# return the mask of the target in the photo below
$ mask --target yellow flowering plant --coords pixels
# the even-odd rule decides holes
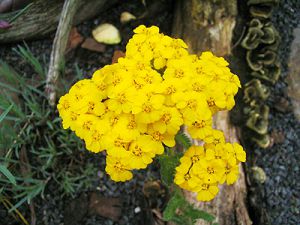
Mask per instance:
[[[224,58],[215,56],[210,52],[203,52],[200,56],[188,54],[186,43],[183,40],[172,38],[159,32],[159,28],[155,26],[147,27],[141,25],[134,30],[134,34],[127,44],[125,57],[119,58],[117,63],[103,67],[95,72],[91,79],[84,79],[74,84],[68,93],[61,97],[57,106],[64,129],[70,128],[79,137],[84,140],[88,150],[97,153],[106,150],[106,171],[114,181],[126,181],[133,178],[132,171],[146,168],[157,155],[162,155],[166,148],[173,148],[176,144],[175,140],[180,131],[181,127],[185,125],[191,138],[203,141],[203,146],[190,146],[183,154],[175,170],[174,183],[183,189],[196,192],[198,201],[211,201],[218,192],[218,185],[223,183],[232,184],[237,180],[239,172],[238,165],[246,160],[246,153],[238,143],[226,143],[223,131],[213,129],[212,118],[215,113],[222,110],[231,110],[235,103],[234,98],[240,87],[240,82],[238,77],[229,70],[228,63]]]

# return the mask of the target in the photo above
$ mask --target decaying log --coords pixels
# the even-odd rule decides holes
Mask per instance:
[[[220,1],[204,0],[178,0],[175,9],[173,29],[174,35],[181,38],[186,42],[193,53],[198,53],[209,50],[218,56],[225,56],[230,54],[231,46],[232,32],[235,25],[235,18],[237,14],[237,4],[236,0],[224,0]],[[216,216],[217,222],[221,225],[248,225],[252,224],[248,214],[246,203],[246,184],[245,177],[242,166],[240,166],[240,176],[238,181],[233,185],[228,186],[224,185],[220,186],[220,191],[216,198],[211,202],[205,203],[196,201],[196,195],[190,192],[185,192],[186,199],[201,209],[205,210]],[[238,142],[237,138],[236,129],[230,125],[229,116],[228,112],[218,112],[214,119],[215,128],[223,130],[228,141],[233,142]],[[198,220],[197,225],[207,224],[208,223]]]
[[[235,18],[237,14],[237,5],[236,0],[223,0],[219,1],[207,0],[178,0],[175,7],[175,11],[173,29],[173,36],[182,38],[188,45],[192,49],[193,53],[196,53],[208,50],[213,52],[219,56],[224,56],[230,53],[230,45],[232,37],[232,31],[235,25]]]
[[[8,29],[0,31],[0,44],[3,43],[15,42],[30,39],[35,39],[44,37],[48,35],[56,29],[57,27],[61,12],[63,7],[64,1],[60,0],[37,0],[32,3],[32,5],[14,21],[12,23],[12,27]],[[74,26],[97,15],[105,10],[118,1],[116,0],[94,0],[84,1],[80,1],[79,10],[74,19]],[[5,13],[0,15],[0,20],[10,21],[18,12],[12,12],[10,13]]]

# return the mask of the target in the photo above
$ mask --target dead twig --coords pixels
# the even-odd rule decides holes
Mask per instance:
[[[59,76],[60,66],[64,59],[64,54],[67,46],[69,35],[72,25],[73,19],[80,3],[83,0],[65,0],[58,26],[54,40],[50,59],[49,68],[46,81],[46,91],[50,106],[55,106],[56,94],[56,82]]]

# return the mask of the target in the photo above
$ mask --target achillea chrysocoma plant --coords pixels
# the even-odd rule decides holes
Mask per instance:
[[[204,146],[192,146],[184,154],[176,171],[174,182],[184,189],[198,193],[198,201],[210,201],[218,192],[218,185],[223,183],[232,184],[237,180],[239,172],[238,163],[246,161],[246,155],[242,147],[238,144],[225,143],[223,132],[212,129],[212,116],[219,110],[230,110],[235,104],[234,97],[240,86],[239,78],[231,72],[226,61],[222,58],[214,56],[211,52],[203,52],[200,56],[188,54],[187,46],[182,39],[174,39],[166,35],[159,33],[159,28],[154,26],[147,28],[142,25],[134,29],[135,33],[126,46],[126,54],[125,58],[119,58],[118,63],[108,65],[94,73],[92,79],[85,79],[75,83],[68,93],[60,98],[58,108],[65,129],[69,128],[85,141],[87,150],[97,153],[106,150],[107,154],[106,163],[106,171],[114,181],[126,181],[132,178],[132,170],[143,169],[152,162],[155,156],[164,153],[164,146],[172,147],[176,145],[174,138],[182,125],[186,125],[191,138],[202,140]]]

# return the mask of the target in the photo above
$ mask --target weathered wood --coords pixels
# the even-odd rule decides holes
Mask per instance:
[[[177,37],[183,38],[187,44],[191,47],[193,53],[196,53],[208,50],[213,52],[219,56],[230,54],[230,45],[232,37],[232,31],[235,25],[235,18],[237,14],[237,5],[236,0],[177,0],[175,8],[175,12],[173,28],[173,34]]]
[[[58,78],[59,74],[59,70],[61,65],[64,60],[64,54],[66,49],[69,36],[75,14],[82,0],[65,0],[59,23],[54,40],[51,54],[50,59],[49,67],[46,82],[46,91],[50,105],[53,106],[55,105],[56,95],[56,82]]]
[[[237,14],[237,4],[236,0],[224,0],[220,1],[206,0],[178,0],[175,9],[175,17],[173,27],[173,31],[174,35],[183,39],[188,44],[189,48],[192,53],[198,53],[209,50],[218,56],[226,56],[230,54],[231,50],[231,46],[232,32],[235,25],[235,18]],[[246,203],[246,194],[247,194],[245,177],[242,166],[240,166],[240,176],[238,181],[234,184],[229,186],[225,185],[220,186],[220,191],[216,198],[211,202],[205,203],[197,201],[195,194],[186,191],[185,194],[186,199],[198,207],[211,213],[216,216],[217,222],[221,225],[248,225],[252,224],[248,214]],[[227,141],[234,142],[238,141],[236,130],[230,123],[228,112],[223,111],[216,114],[214,118],[215,128],[224,131]],[[198,220],[197,225],[207,224],[208,223]],[[201,144],[196,142],[194,144]]]
[[[29,39],[35,39],[44,37],[48,35],[56,29],[60,16],[63,7],[64,1],[60,0],[38,0],[33,2],[31,6],[20,16],[16,20],[12,22],[12,27],[6,30],[0,30],[0,43],[16,42]],[[79,6],[79,10],[74,19],[73,24],[76,25],[99,14],[117,2],[116,0],[91,0],[87,1],[81,1]],[[0,15],[0,20],[4,20],[8,21],[14,17],[17,12],[13,12],[9,13],[5,13]]]

